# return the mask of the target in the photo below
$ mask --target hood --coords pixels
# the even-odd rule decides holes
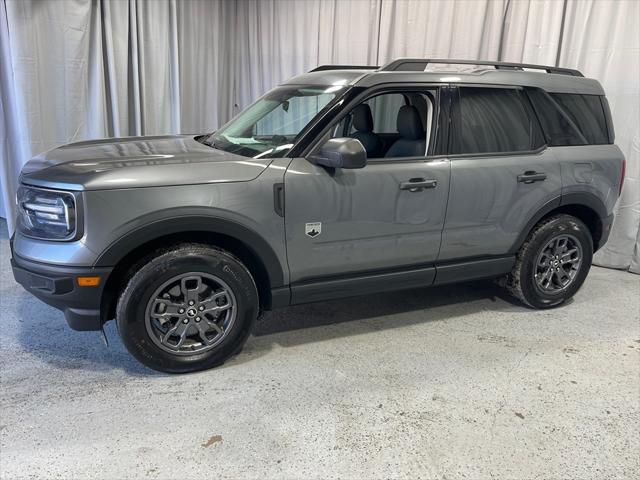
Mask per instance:
[[[272,160],[248,158],[209,147],[196,141],[194,136],[182,135],[178,136],[132,137],[79,142],[52,149],[33,158],[22,168],[21,179],[25,184],[71,190],[92,190],[230,182],[250,181],[260,175]]]

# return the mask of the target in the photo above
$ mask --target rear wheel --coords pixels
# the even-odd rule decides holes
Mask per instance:
[[[240,350],[247,338],[258,311],[258,297],[256,287],[250,273],[239,260],[227,252],[202,245],[187,244],[159,253],[135,273],[120,297],[117,308],[117,322],[124,344],[133,356],[149,367],[164,372],[188,372],[210,368],[221,364],[228,358]]]
[[[593,252],[592,238],[589,230],[583,222],[571,215],[559,214],[542,221],[533,230],[517,254],[516,263],[507,280],[507,288],[511,294],[529,306],[536,308],[548,308],[560,305],[573,296],[582,285],[590,269]]]

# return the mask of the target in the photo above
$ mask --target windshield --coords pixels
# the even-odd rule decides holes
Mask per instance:
[[[300,133],[322,109],[344,92],[344,86],[324,86],[302,87],[285,86],[274,89],[245,110],[241,114],[208,137],[204,142],[212,147],[249,157],[282,157],[290,150]]]

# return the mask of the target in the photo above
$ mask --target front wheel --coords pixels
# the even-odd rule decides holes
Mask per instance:
[[[590,231],[582,221],[570,215],[560,214],[544,220],[535,227],[517,254],[515,266],[507,278],[507,288],[510,293],[527,305],[536,308],[548,308],[558,306],[573,296],[582,285],[590,269],[593,252],[593,244]]]
[[[258,294],[251,274],[237,258],[225,251],[201,245],[188,244],[178,246],[158,254],[136,272],[127,285],[118,302],[116,315],[119,331],[125,345],[131,354],[142,363],[155,370],[174,373],[190,372],[209,368],[222,364],[225,360],[239,351],[246,340],[258,312]]]

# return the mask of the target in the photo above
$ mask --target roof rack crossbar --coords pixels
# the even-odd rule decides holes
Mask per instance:
[[[392,61],[381,67],[379,71],[422,71],[426,69],[427,65],[432,64],[472,65],[492,66],[497,69],[522,70],[526,68],[531,69],[543,70],[548,73],[569,75],[573,76],[584,77],[580,71],[573,69],[541,65],[493,61],[473,60],[435,59],[400,58]]]
[[[321,65],[309,71],[309,73],[314,72],[334,70],[358,70],[363,69],[372,70],[376,70],[380,68],[379,66],[374,66],[366,65],[368,66],[360,65],[362,66],[356,65]]]

